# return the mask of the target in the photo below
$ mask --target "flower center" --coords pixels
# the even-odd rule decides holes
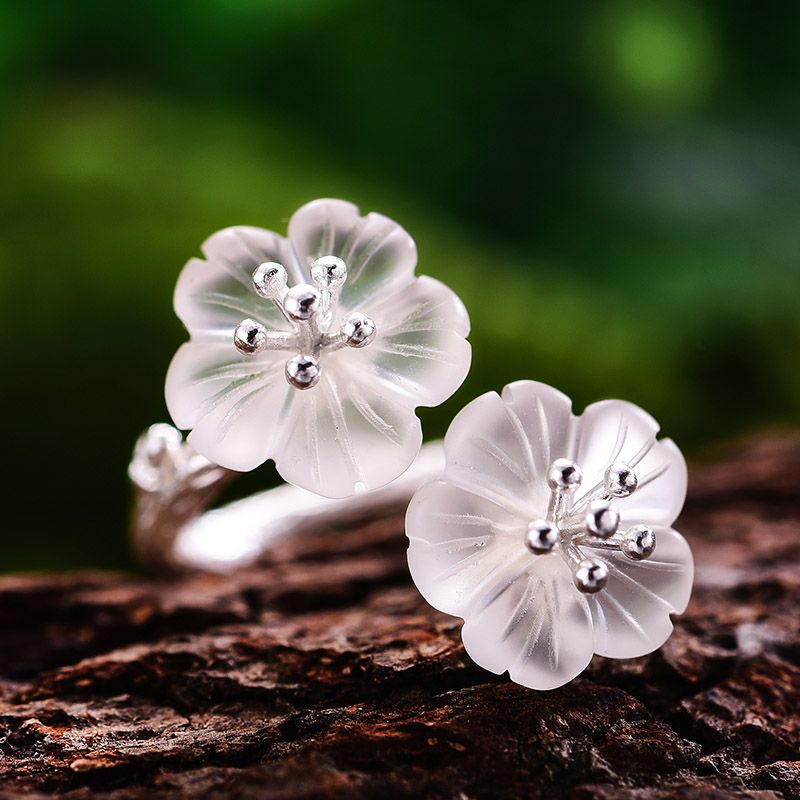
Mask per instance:
[[[255,270],[252,277],[254,291],[261,297],[269,300],[280,310],[291,326],[291,331],[268,331],[263,324],[249,318],[242,321],[234,332],[234,344],[242,355],[251,356],[266,349],[294,352],[294,356],[287,360],[285,370],[287,381],[297,389],[309,389],[318,383],[322,373],[320,358],[323,352],[349,347],[360,348],[368,345],[375,338],[376,328],[374,321],[367,315],[357,311],[348,315],[337,330],[330,331],[336,312],[340,291],[347,278],[347,267],[343,260],[334,256],[324,256],[314,261],[311,268],[312,285],[303,283],[287,287],[287,272],[281,264],[274,262],[261,263]]]
[[[584,557],[583,548],[619,551],[632,560],[642,560],[653,554],[656,545],[655,532],[647,525],[635,525],[623,532],[619,531],[620,515],[612,503],[612,499],[627,497],[635,491],[638,485],[638,479],[633,469],[623,462],[614,462],[606,469],[602,482],[576,501],[575,495],[582,482],[582,471],[575,462],[562,458],[553,462],[548,471],[548,482],[551,492],[546,518],[531,521],[525,534],[525,545],[535,555],[545,555],[557,549],[572,567],[574,583],[581,592],[592,594],[604,588],[608,580],[608,566],[603,560],[595,557]]]

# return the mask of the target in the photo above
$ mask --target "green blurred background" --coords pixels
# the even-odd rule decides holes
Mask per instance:
[[[162,385],[168,361],[185,335],[170,306],[177,272],[211,231],[239,222],[283,230],[288,217],[301,203],[320,196],[342,197],[400,220],[419,242],[420,270],[446,281],[463,297],[473,320],[474,367],[465,385],[445,406],[422,413],[428,437],[441,434],[454,413],[477,394],[525,376],[553,383],[574,397],[577,408],[604,396],[622,396],[645,406],[690,454],[727,437],[800,422],[800,3],[597,1],[470,3],[463,0],[195,0],[59,3],[0,0],[0,342],[4,459],[1,569],[127,565],[127,462],[135,436],[149,423],[166,418]],[[266,467],[249,478],[249,488],[275,480]]]

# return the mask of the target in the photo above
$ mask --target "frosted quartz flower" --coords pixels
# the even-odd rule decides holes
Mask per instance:
[[[594,653],[611,658],[635,658],[662,646],[672,631],[670,613],[683,613],[690,597],[694,561],[685,539],[671,527],[685,500],[687,474],[684,459],[672,440],[656,440],[658,423],[636,405],[615,400],[594,403],[578,418],[571,413],[571,400],[551,387],[531,380],[508,384],[501,394],[488,392],[467,405],[452,422],[445,440],[446,468],[442,478],[419,489],[407,512],[408,558],[413,580],[428,602],[441,611],[464,618],[462,637],[467,652],[477,664],[497,674],[508,671],[513,681],[534,689],[553,689],[571,680],[587,666]]]
[[[468,372],[471,357],[468,314],[460,300],[447,286],[427,276],[415,277],[417,250],[408,232],[391,220],[374,212],[362,217],[355,205],[339,200],[318,200],[301,207],[289,221],[288,238],[254,227],[231,227],[214,234],[202,246],[205,259],[191,258],[179,276],[174,299],[176,313],[190,332],[190,341],[177,350],[166,379],[166,402],[177,428],[191,429],[188,444],[212,462],[232,470],[249,471],[272,457],[284,480],[328,497],[343,497],[386,484],[405,471],[419,451],[423,435],[414,408],[440,404],[458,388]]]

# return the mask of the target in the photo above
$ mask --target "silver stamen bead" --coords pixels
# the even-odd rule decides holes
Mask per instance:
[[[574,462],[565,458],[559,458],[554,461],[549,468],[548,473],[548,484],[551,489],[573,492],[580,486],[582,479],[582,472],[579,466]]]
[[[268,299],[272,299],[277,297],[282,293],[286,286],[287,282],[287,274],[285,268],[280,264],[276,262],[266,262],[259,265],[254,272],[252,277],[254,289],[259,296]]]
[[[656,547],[656,536],[654,531],[649,525],[633,525],[629,530],[625,532],[621,547],[622,552],[629,558],[633,560],[642,560],[648,558],[654,551]]]
[[[360,312],[354,312],[348,316],[341,328],[342,333],[346,340],[347,346],[358,348],[368,345],[374,338],[376,331],[376,327],[374,321],[368,316]]]
[[[580,591],[588,594],[592,594],[598,592],[606,586],[608,579],[608,569],[605,563],[596,559],[585,559],[580,562],[573,576],[575,585]]]
[[[256,321],[248,318],[241,322],[237,327],[234,334],[234,343],[238,351],[244,355],[252,355],[263,349],[267,341],[267,335],[266,330],[263,325]]]
[[[336,256],[329,255],[318,258],[314,261],[311,267],[311,278],[315,285],[320,288],[332,289],[337,288],[344,284],[347,276],[347,268],[345,262]]]
[[[313,355],[299,355],[289,359],[286,363],[285,372],[287,380],[294,387],[300,389],[307,389],[311,388],[317,384],[321,375],[321,369],[318,361]]]
[[[551,552],[559,540],[559,529],[555,524],[545,520],[539,519],[529,523],[525,536],[525,545],[532,552],[536,554],[543,554]]]
[[[308,284],[297,284],[289,289],[283,301],[284,307],[286,311],[293,319],[302,320],[308,320],[315,314],[318,309],[320,301],[320,295],[318,290],[314,287]]]
[[[615,462],[608,467],[605,473],[604,480],[604,486],[607,492],[613,496],[618,497],[627,497],[635,491],[638,485],[638,478],[633,469],[623,462]]]
[[[585,517],[585,526],[588,534],[605,539],[614,535],[618,529],[619,523],[619,514],[615,508],[607,501],[603,500],[595,500],[590,505]]]

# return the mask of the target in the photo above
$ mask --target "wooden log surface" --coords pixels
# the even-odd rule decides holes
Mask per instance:
[[[434,611],[416,594],[407,573],[401,509],[393,509],[354,528],[325,530],[282,545],[262,565],[227,577],[196,575],[161,581],[129,575],[98,573],[4,577],[0,586],[0,798],[48,796],[132,798],[159,797],[253,798],[400,797],[483,798],[800,798],[800,436],[785,435],[737,445],[713,461],[690,469],[690,496],[679,526],[694,548],[698,572],[692,602],[666,646],[650,656],[626,662],[596,658],[582,677],[553,692],[529,691],[473,666],[460,645],[459,621]]]

